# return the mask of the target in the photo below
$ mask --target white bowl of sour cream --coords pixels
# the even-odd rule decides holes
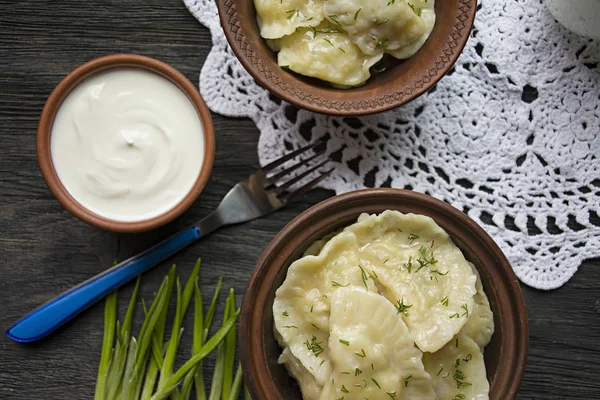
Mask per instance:
[[[185,211],[195,200],[207,182],[212,168],[215,149],[214,131],[210,114],[195,86],[179,72],[166,64],[152,58],[129,54],[118,54],[95,59],[77,68],[63,79],[48,98],[40,119],[37,136],[37,151],[42,174],[53,194],[68,211],[89,224],[112,231],[129,232],[148,230],[169,222]]]

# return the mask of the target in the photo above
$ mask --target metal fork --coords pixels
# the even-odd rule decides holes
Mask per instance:
[[[283,168],[285,163],[306,154],[318,146],[319,141],[290,153],[270,163],[234,186],[223,198],[216,210],[195,224],[161,242],[142,253],[126,260],[63,293],[30,313],[14,324],[6,333],[9,338],[18,342],[34,342],[46,336],[87,308],[114,290],[202,237],[223,226],[245,222],[261,217],[275,211],[312,188],[326,177],[332,170],[320,172],[327,163],[327,159],[321,161],[323,152],[317,152],[287,168]],[[284,181],[293,172],[302,168],[306,170],[292,178]],[[314,178],[304,183],[315,174]]]

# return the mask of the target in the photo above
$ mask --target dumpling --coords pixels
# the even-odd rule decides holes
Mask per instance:
[[[436,16],[434,8],[434,4],[435,0],[412,0],[411,2],[416,10],[421,10],[421,17],[426,26],[426,29],[416,40],[409,44],[401,47],[395,50],[387,50],[388,53],[398,59],[407,59],[416,53],[424,44],[429,37],[434,27],[436,19]]]
[[[324,24],[312,29],[301,28],[296,32],[281,39],[281,49],[278,55],[278,64],[302,75],[321,79],[337,85],[350,86],[357,86],[369,79],[370,75],[369,69],[383,57],[381,53],[371,56],[362,53],[358,47],[350,41],[347,35],[339,29],[328,24]]]
[[[435,353],[425,353],[422,358],[426,370],[432,377],[435,391],[438,399],[488,400],[489,394],[489,385],[486,375],[486,370],[483,355],[475,342],[464,334],[459,334],[439,351]]]
[[[353,400],[393,398],[397,400],[414,399],[435,399],[431,378],[425,371],[422,362],[422,353],[416,348],[406,326],[397,313],[393,305],[382,296],[359,287],[337,288],[332,295],[329,345],[330,357],[333,368],[333,375],[323,391],[322,400],[340,399]]]
[[[365,54],[373,55],[400,50],[416,42],[425,35],[428,35],[429,11],[423,15],[423,10],[433,10],[433,5],[429,6],[425,1],[403,0],[327,0],[322,8],[326,18],[347,32],[352,42],[356,44]]]
[[[452,241],[448,234],[430,218],[422,215],[408,214],[388,210],[379,215],[364,217],[358,222],[346,228],[344,233],[351,232],[355,234],[360,250],[359,258],[363,268],[371,272],[369,278],[373,280],[379,292],[397,307],[415,342],[422,351],[434,352],[440,349],[463,328],[473,311],[476,276],[461,252]]]
[[[323,0],[282,0],[278,1],[268,0],[254,0],[255,8],[257,13],[261,36],[266,39],[276,39],[293,33],[298,27],[317,26],[324,18],[322,12]]]
[[[473,271],[477,275],[476,288],[477,292],[474,296],[474,303],[473,310],[466,324],[461,331],[476,342],[481,349],[485,348],[489,343],[494,332],[494,319],[487,296],[483,288],[479,274],[476,268],[470,263],[469,263]]]
[[[322,386],[319,385],[313,375],[307,371],[301,363],[293,355],[290,350],[286,347],[279,358],[278,362],[286,367],[288,371],[298,382],[302,382],[301,389],[303,400],[319,400],[322,390]]]
[[[330,296],[337,288],[349,286],[363,286],[372,291],[376,290],[374,282],[368,278],[364,280],[358,257],[358,244],[353,234],[342,232],[328,242],[318,256],[306,256],[296,261],[289,267],[286,279],[276,292],[273,308],[275,328],[281,337],[279,341],[289,347],[291,352],[315,378],[322,387],[331,374],[328,346],[330,315]]]

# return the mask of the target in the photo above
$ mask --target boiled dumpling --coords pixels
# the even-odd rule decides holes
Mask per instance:
[[[469,263],[472,269],[477,276],[476,287],[477,292],[474,297],[474,303],[473,310],[465,326],[463,327],[462,332],[475,341],[481,349],[482,349],[488,345],[494,332],[494,321],[493,314],[490,307],[489,301],[481,283],[481,279],[477,270],[471,263]]]
[[[382,296],[359,287],[337,288],[331,297],[331,312],[329,346],[330,356],[333,368],[333,376],[324,389],[321,399],[326,400],[336,399],[353,400],[393,398],[398,400],[413,399],[435,399],[431,378],[425,371],[422,362],[422,353],[416,348],[406,326],[397,313],[393,305]]]
[[[307,371],[301,363],[292,354],[290,350],[286,347],[279,358],[278,362],[284,365],[290,373],[298,382],[302,382],[301,389],[303,400],[319,400],[322,388],[316,381],[313,375]]]
[[[395,50],[388,50],[387,52],[398,59],[405,59],[410,57],[416,53],[423,45],[429,37],[435,25],[436,17],[434,7],[434,0],[412,0],[411,2],[416,10],[421,10],[421,17],[426,26],[426,30],[416,40],[409,44],[401,47]]]
[[[317,26],[323,19],[322,8],[323,4],[323,0],[282,0],[278,1],[266,0],[254,0],[255,8],[257,13],[261,36],[266,39],[277,39],[293,33],[298,27]]]
[[[484,359],[478,345],[467,336],[461,333],[439,351],[432,354],[426,352],[423,356],[423,361],[426,370],[432,377],[437,399],[488,400],[489,384],[487,380]]]
[[[331,373],[328,346],[330,315],[330,296],[337,288],[349,286],[366,286],[372,291],[377,290],[372,280],[363,280],[357,255],[358,249],[356,238],[352,233],[341,233],[328,242],[318,256],[306,256],[296,261],[289,267],[286,279],[276,292],[273,308],[275,327],[283,342],[289,346],[291,352],[316,379],[322,387]]]
[[[360,249],[359,258],[364,269],[372,272],[370,276],[381,293],[398,308],[416,344],[422,351],[434,352],[440,349],[458,333],[466,323],[473,310],[476,276],[461,252],[452,241],[448,234],[429,217],[412,214],[403,214],[397,211],[386,211],[381,214],[360,218],[358,222],[346,228],[345,232],[355,233]]]
[[[365,82],[370,76],[369,68],[382,58],[382,53],[371,56],[362,53],[358,47],[339,29],[328,24],[324,24],[312,29],[301,28],[296,32],[281,39],[281,50],[278,54],[278,64],[299,74],[324,80],[334,84],[346,86],[356,86]]]
[[[423,13],[422,2],[428,10],[434,8],[424,1],[388,0],[327,0],[322,8],[326,18],[346,31],[352,40],[365,54],[374,55],[384,52],[391,52],[402,49],[416,42],[430,31],[428,24]]]

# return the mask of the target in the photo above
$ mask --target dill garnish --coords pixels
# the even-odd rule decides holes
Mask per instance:
[[[441,367],[436,376],[439,376],[442,371],[443,371],[443,367]]]
[[[397,310],[397,314],[398,314],[402,313],[405,317],[409,317],[410,315],[408,311],[412,306],[412,304],[406,304],[405,305],[404,300],[403,297],[401,301],[397,301],[397,305],[394,305]]]
[[[361,275],[362,279],[364,285],[368,292],[367,275],[363,268],[359,263],[358,266],[359,267],[361,271]]]
[[[441,300],[441,304],[447,307],[449,303],[449,301],[448,296],[446,296]]]
[[[379,22],[375,25],[379,25],[377,26],[382,25],[388,22],[389,22],[390,19],[386,19],[385,21]]]
[[[371,379],[380,390],[381,388],[381,386],[380,385],[375,378],[372,377]]]
[[[458,347],[459,343],[458,338],[457,338],[455,343],[455,347]]]
[[[348,341],[340,339],[339,341],[340,343],[345,345],[348,346],[349,346],[350,343]]]
[[[344,387],[346,386],[342,385],[341,390],[343,393],[349,393],[349,391]]]
[[[404,267],[408,270],[409,274],[412,270],[412,256],[409,256],[408,262],[406,263],[404,263]]]
[[[339,50],[344,53],[346,53],[346,52],[343,48],[339,47],[338,46],[338,50]]]
[[[462,305],[461,304],[461,308],[465,311],[462,315],[463,316],[467,318],[468,318],[469,314],[469,312],[467,304],[466,303]]]
[[[359,8],[354,15],[354,20],[357,20],[357,18],[359,14],[362,9],[363,8]]]
[[[395,3],[395,0],[389,0],[387,4],[387,6],[391,5]]]
[[[412,375],[409,375],[409,376],[403,379],[404,386],[407,387],[410,379],[412,378]]]
[[[282,314],[283,316],[288,317],[289,315],[290,314],[286,311],[285,310]]]
[[[311,312],[312,314],[313,310],[314,305],[311,305],[310,313]]]
[[[457,389],[461,389],[460,388],[472,386],[473,385],[469,382],[465,381],[466,378],[464,374],[460,370],[456,370],[453,375],[453,379],[455,380],[457,387]]]
[[[322,39],[324,40],[330,44],[331,46],[335,46],[334,45],[329,39],[325,38]]]
[[[449,318],[451,319],[456,318],[460,318],[460,314],[456,313],[451,315],[450,316]]]
[[[468,362],[472,360],[472,356],[470,352],[466,357],[462,359],[464,361],[468,363]]]
[[[392,399],[396,399],[396,392],[394,391],[392,392],[386,392],[387,395]]]
[[[287,19],[291,19],[295,14],[299,12],[298,9],[289,9],[291,10],[286,10],[285,12],[287,16]]]
[[[345,371],[340,373],[343,375],[349,375],[352,373]]]
[[[360,354],[359,352],[355,352],[354,354],[362,358],[365,358],[366,357],[366,353],[365,353],[364,349],[361,349],[361,350]]]
[[[356,368],[355,371],[355,376],[357,376],[361,374],[362,372],[363,371],[358,368]]]
[[[366,380],[364,379],[362,379],[362,383],[360,384],[354,384],[355,387],[364,388],[366,388],[367,384]]]
[[[311,323],[312,326],[318,330],[320,330],[318,326],[317,326],[313,323]]]
[[[408,236],[409,244],[411,244],[417,239],[419,239],[419,236],[415,234],[411,233]],[[390,20],[388,18],[388,20],[386,22]]]
[[[283,328],[291,328],[298,329],[297,326],[291,325],[286,325],[288,326],[283,326]]]
[[[341,25],[338,19],[337,20],[337,15],[328,15],[329,19],[330,19],[336,24],[341,26]]]
[[[428,256],[427,251],[427,249],[423,246],[421,246],[418,251],[419,251],[419,257],[417,260],[418,264],[419,262],[419,268],[414,272],[417,273],[423,268],[427,266],[437,264],[438,260],[434,257],[433,251],[430,252]]]
[[[436,274],[442,276],[444,276],[448,274],[448,271],[446,271],[443,273],[441,272],[437,269],[431,271],[431,274]]]
[[[464,394],[458,394],[451,400],[465,400],[466,398]]]
[[[416,7],[412,4],[411,3],[407,3],[407,4],[413,11],[416,15],[420,17],[422,14],[422,9],[418,7]]]
[[[345,287],[349,286],[349,284],[343,285],[335,281],[331,281],[333,287]]]
[[[304,343],[306,346],[308,350],[312,351],[315,356],[317,357],[322,353],[325,351],[321,345],[324,342],[320,341],[317,341],[317,337],[313,335],[310,342],[307,339]]]

